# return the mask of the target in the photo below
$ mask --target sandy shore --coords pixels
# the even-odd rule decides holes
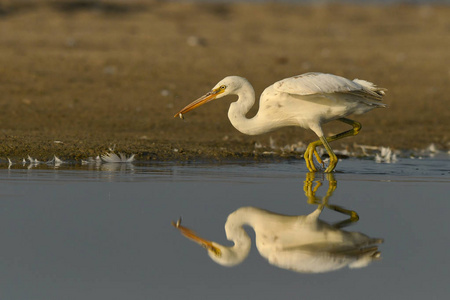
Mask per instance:
[[[78,159],[97,155],[113,147],[116,151],[137,154],[137,159],[174,160],[213,158],[219,159],[265,157],[261,153],[280,147],[316,139],[312,132],[299,128],[289,128],[258,136],[245,136],[231,126],[226,113],[231,98],[207,105],[187,115],[185,121],[172,117],[178,110],[213,87],[219,80],[228,75],[239,75],[247,78],[254,86],[258,96],[266,86],[280,79],[311,71],[333,73],[349,78],[365,79],[389,90],[385,99],[390,108],[376,110],[354,118],[363,124],[363,129],[358,136],[336,142],[333,147],[337,149],[355,148],[355,144],[390,147],[396,149],[422,149],[433,143],[441,150],[450,150],[450,66],[450,6],[392,6],[253,4],[188,4],[139,1],[135,2],[109,1],[79,4],[69,1],[0,1],[0,89],[1,129],[0,158],[20,159],[29,155],[44,160],[56,155],[64,159]],[[347,128],[339,124],[331,123],[324,127],[328,134],[336,133]],[[296,157],[298,153],[276,151],[270,157]]]

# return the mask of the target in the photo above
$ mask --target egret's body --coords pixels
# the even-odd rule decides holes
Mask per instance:
[[[370,82],[356,79],[352,81],[336,75],[317,73],[307,73],[301,75],[285,79],[277,82],[265,89],[260,98],[259,111],[254,117],[249,119],[246,115],[255,103],[255,92],[250,83],[244,78],[236,76],[230,76],[223,79],[207,94],[188,105],[174,116],[180,116],[197,107],[214,99],[233,94],[238,96],[238,100],[230,105],[228,116],[233,126],[244,134],[253,135],[265,133],[285,126],[297,126],[312,130],[319,136],[319,140],[310,144],[305,153],[305,160],[310,171],[317,171],[313,161],[313,154],[315,154],[319,162],[323,164],[315,149],[320,144],[324,145],[330,157],[330,164],[325,171],[329,172],[333,171],[337,163],[337,158],[328,143],[347,136],[356,135],[359,131],[362,125],[345,117],[351,114],[361,114],[378,107],[386,107],[381,102],[385,89],[379,88]],[[339,120],[353,126],[353,129],[331,137],[325,138],[322,129],[322,125],[333,120]]]
[[[344,231],[318,219],[324,206],[320,206],[315,211],[308,215],[294,216],[281,215],[257,208],[251,207],[243,207],[230,214],[225,225],[227,239],[234,242],[234,246],[225,246],[201,238],[191,231],[178,223],[174,225],[187,237],[199,243],[207,249],[210,257],[216,262],[225,266],[233,266],[239,264],[248,256],[251,246],[251,240],[243,228],[244,224],[254,228],[256,239],[256,246],[261,255],[274,265],[283,268],[299,272],[317,273],[332,271],[348,266],[352,268],[364,267],[374,260],[379,258],[380,254],[376,244],[381,243],[383,239],[375,239],[361,233]]]

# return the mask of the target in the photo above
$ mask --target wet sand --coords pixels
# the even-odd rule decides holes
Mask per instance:
[[[111,148],[118,152],[135,153],[140,160],[239,159],[299,157],[301,153],[274,150],[300,141],[306,144],[316,139],[312,132],[299,128],[288,128],[258,136],[245,136],[231,126],[226,113],[231,97],[204,106],[186,115],[185,121],[172,117],[178,110],[213,87],[219,80],[228,75],[239,75],[248,78],[259,95],[265,87],[280,79],[311,71],[333,73],[349,78],[365,79],[389,90],[384,100],[390,108],[376,110],[354,118],[364,125],[358,136],[335,142],[332,146],[336,149],[353,149],[360,145],[383,146],[401,150],[424,149],[433,142],[441,151],[450,149],[450,112],[448,105],[450,90],[450,6],[381,5],[377,6],[345,5],[230,4],[171,3],[140,1],[103,1],[78,3],[69,1],[0,1],[0,89],[1,129],[0,158],[20,159],[29,155],[42,160],[57,156],[64,159],[79,159],[100,154]],[[326,134],[333,134],[345,130],[346,126],[333,122],[325,126]]]

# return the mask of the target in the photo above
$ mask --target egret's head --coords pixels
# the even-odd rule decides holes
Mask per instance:
[[[232,267],[239,264],[243,262],[248,255],[250,249],[245,249],[244,251],[240,251],[232,247],[223,246],[214,242],[211,242],[215,250],[213,251],[208,248],[208,254],[213,261],[220,265],[228,267]]]
[[[180,231],[184,236],[200,245],[204,248],[207,249],[209,254],[213,256],[220,257],[221,257],[221,250],[214,243],[210,241],[200,237],[194,232],[188,228],[181,225],[181,219],[180,219],[176,222],[172,222],[172,225]]]
[[[207,250],[208,254],[212,260],[221,265],[230,267],[238,264],[242,262],[247,256],[250,250],[251,249],[246,247],[244,251],[237,251],[231,247],[227,247],[200,237],[196,233],[189,229],[181,225],[181,219],[177,222],[172,222],[172,225],[178,229],[184,236],[197,243]]]
[[[243,84],[248,83],[248,82],[245,78],[237,76],[230,76],[226,77],[216,84],[212,90],[213,91],[217,90],[221,92],[220,93],[216,98],[216,99],[230,94],[235,94],[241,88]]]
[[[216,84],[212,90],[206,94],[189,104],[173,116],[175,117],[180,116],[178,117],[183,118],[183,114],[184,114],[206,103],[215,99],[218,99],[225,96],[230,94],[234,94],[241,88],[243,84],[248,83],[247,79],[237,76],[230,76],[226,77]]]

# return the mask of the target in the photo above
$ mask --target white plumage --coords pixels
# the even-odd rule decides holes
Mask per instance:
[[[379,89],[372,83],[364,80],[354,79],[353,81],[340,76],[315,72],[311,72],[281,80],[273,84],[276,90],[292,94],[305,95],[335,93],[359,92],[374,96],[375,98],[379,99],[384,93],[383,89]]]
[[[324,145],[330,157],[330,163],[325,172],[333,171],[337,163],[337,158],[329,145],[329,142],[348,136],[356,135],[361,128],[361,124],[345,117],[351,114],[361,114],[378,107],[386,107],[381,101],[387,89],[379,88],[370,82],[358,79],[350,80],[336,75],[319,73],[306,73],[300,75],[284,79],[275,83],[264,90],[260,98],[259,112],[252,118],[248,119],[246,115],[254,104],[255,100],[255,92],[250,83],[244,78],[237,76],[229,76],[220,81],[211,91],[188,105],[175,115],[181,117],[189,111],[209,101],[233,94],[238,96],[238,100],[230,105],[228,116],[233,126],[244,134],[253,135],[265,133],[285,126],[297,126],[314,131],[319,137],[318,141],[310,143],[304,155],[308,169],[312,171],[317,171],[313,158],[314,153],[319,163],[324,164],[316,150],[317,145]],[[325,138],[321,125],[336,119],[352,126],[354,128],[331,137]]]

